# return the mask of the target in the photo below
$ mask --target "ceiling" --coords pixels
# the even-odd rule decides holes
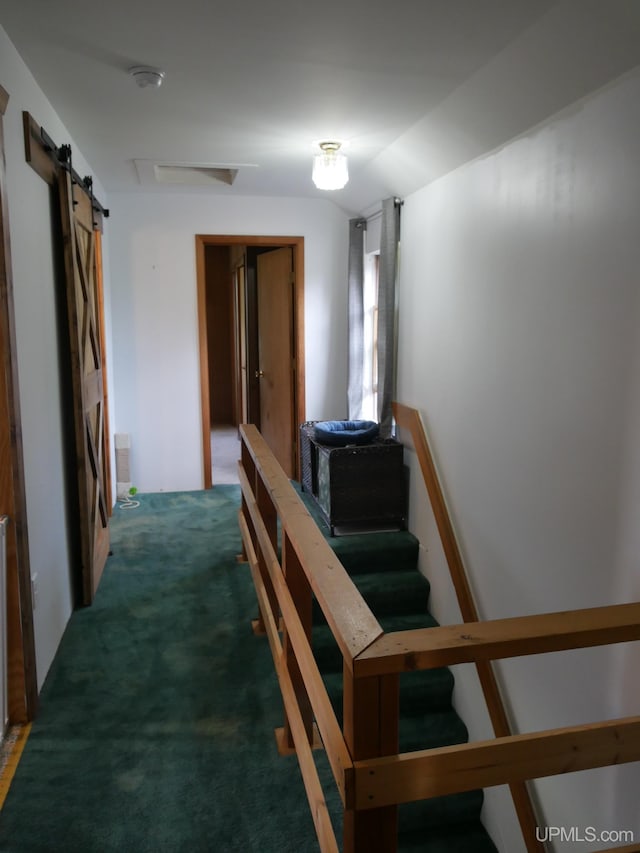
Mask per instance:
[[[116,0],[92,5],[83,0],[0,0],[0,22],[107,191],[176,191],[330,198],[349,212],[364,212],[387,194],[404,195],[531,128],[546,117],[640,63],[640,4],[633,0],[406,0],[325,0],[314,4],[300,0]],[[344,140],[351,178],[344,190],[322,193],[311,182],[312,143],[325,139]],[[156,184],[155,163],[238,169],[234,183],[197,184],[197,169],[185,172],[185,183]],[[138,88],[127,70],[138,64],[161,67],[167,76],[160,89]]]

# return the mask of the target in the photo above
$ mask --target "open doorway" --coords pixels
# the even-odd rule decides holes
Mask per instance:
[[[304,397],[303,252],[304,238],[214,235],[196,235],[196,250],[200,355],[204,481],[205,489],[219,483],[237,482],[238,426],[242,423],[254,423],[259,427],[288,475],[297,476],[297,426],[305,420]]]
[[[204,250],[205,300],[206,312],[208,381],[209,393],[210,442],[212,465],[212,481],[216,484],[238,483],[237,464],[239,453],[238,426],[239,422],[235,396],[235,344],[234,272],[232,261],[234,256],[229,245],[205,245]]]

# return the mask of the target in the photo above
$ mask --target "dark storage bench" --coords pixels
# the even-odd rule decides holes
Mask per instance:
[[[320,444],[314,437],[314,422],[306,422],[300,428],[301,483],[303,491],[311,494],[329,525],[332,535],[359,529],[404,529],[406,522],[406,488],[402,445],[393,439],[383,440],[378,439],[367,444],[338,447]]]

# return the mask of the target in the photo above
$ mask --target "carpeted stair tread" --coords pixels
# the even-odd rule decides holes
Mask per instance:
[[[451,708],[451,700],[454,684],[454,678],[450,669],[442,667],[436,669],[403,673],[400,678],[400,716],[409,718],[415,716],[420,716],[427,712],[445,711]],[[342,715],[342,700],[343,674],[341,669],[330,672],[324,672],[323,677],[325,687],[334,707]]]
[[[393,570],[404,571],[416,568],[420,541],[408,531],[384,531],[338,536],[331,536],[329,528],[315,502],[307,493],[300,490],[299,484],[292,483],[325,538],[350,574],[369,573],[377,571],[389,571]]]
[[[437,748],[467,742],[468,738],[468,731],[463,721],[453,709],[442,711],[426,713],[421,717],[414,716],[406,718],[401,715],[399,727],[399,752],[409,752],[415,750]],[[334,693],[330,697],[339,723],[342,727],[343,714],[341,694]]]
[[[479,818],[484,799],[484,792],[480,789],[463,792],[400,805],[398,811],[401,833],[408,834],[414,832],[420,832],[424,834],[425,830],[452,824],[468,823]]]
[[[433,669],[401,673],[400,678],[400,716],[411,716],[424,713],[426,709],[433,711],[443,710],[451,706],[451,699],[454,686],[454,677],[450,669],[446,667],[440,667]]]
[[[452,708],[448,710],[435,712],[426,712],[423,716],[401,717],[399,728],[399,752],[407,752],[416,750],[437,748],[468,742],[468,729],[458,714]]]
[[[403,571],[415,569],[417,564],[419,544],[417,539],[407,531],[369,533],[368,538],[375,537],[375,550],[363,542],[364,535],[352,535],[336,537],[327,536],[328,541],[349,574],[369,573],[377,571]]]
[[[353,575],[352,580],[378,620],[385,615],[395,615],[412,613],[420,609],[426,611],[430,587],[429,583],[425,577],[415,569],[406,571],[382,572]],[[316,624],[322,621],[324,617],[318,603],[314,600],[314,620]]]
[[[497,849],[488,834],[479,820],[439,827],[439,828],[419,830],[405,833],[401,832],[398,837],[398,853],[497,853]]]
[[[426,608],[423,612],[417,612],[406,614],[382,614],[378,620],[385,633],[390,633],[396,631],[413,630],[415,629],[439,627],[439,623]]]

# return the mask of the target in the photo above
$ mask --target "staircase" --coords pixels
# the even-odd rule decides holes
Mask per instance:
[[[494,660],[640,640],[640,602],[484,621],[478,615],[419,412],[394,403],[394,412],[399,428],[409,430],[464,622],[440,628],[427,610],[429,586],[416,569],[417,543],[410,534],[367,534],[366,546],[354,536],[332,539],[319,525],[314,506],[306,508],[255,426],[242,424],[239,476],[243,500],[237,517],[243,544],[242,558],[249,564],[260,610],[253,629],[267,634],[285,710],[284,725],[276,733],[281,754],[296,753],[319,845],[323,853],[396,853],[480,853],[497,850],[480,822],[482,792],[469,789],[508,784],[528,853],[544,853],[545,845],[537,836],[538,820],[527,790],[527,780],[637,761],[640,727],[638,716],[513,735],[492,667]],[[475,663],[495,734],[492,740],[465,744],[467,732],[451,706],[452,679],[450,672],[431,668]],[[331,625],[332,640],[319,610],[314,614],[314,595]],[[343,662],[344,703],[341,699],[340,658]],[[325,750],[312,752],[319,735]],[[419,749],[396,754],[398,729],[401,750]],[[338,722],[345,704],[344,726]],[[623,850],[636,853],[637,844]],[[611,847],[597,853],[614,853]]]
[[[327,526],[309,495],[303,492],[300,496],[385,632],[437,626],[437,622],[427,609],[430,589],[428,581],[417,569],[418,540],[408,532],[379,532],[337,537],[331,537]],[[496,848],[480,821],[484,792],[477,790],[399,806],[399,853],[496,853]],[[448,667],[430,670],[402,673],[400,680],[400,709],[399,752],[463,743],[468,740],[467,728],[452,706],[453,676]],[[314,605],[312,645],[326,688],[339,721],[342,722],[342,657],[320,608]]]

